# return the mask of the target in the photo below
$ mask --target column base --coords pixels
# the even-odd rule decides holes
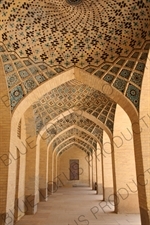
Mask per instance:
[[[97,194],[99,195],[103,195],[103,185],[99,183],[98,185],[97,183]]]
[[[94,182],[92,184],[92,190],[97,190],[97,184],[98,183]]]
[[[15,199],[14,210],[15,208],[14,213],[14,223],[18,221],[19,213],[18,204],[19,206],[19,199],[17,199],[19,198]]]
[[[49,184],[48,185],[48,195],[52,195],[53,193],[57,192],[58,188],[58,187],[56,182],[54,182]]]
[[[117,202],[117,204],[115,208],[115,212],[117,213],[124,214],[135,214],[139,213],[139,208],[138,195],[136,194],[128,194],[130,195],[124,194],[119,194],[116,202]],[[111,198],[112,200],[112,195]]]
[[[16,203],[16,208],[14,209],[18,211],[18,216],[17,220],[19,220],[25,215],[26,207],[25,203],[24,196],[21,197],[16,200],[17,205]]]
[[[27,195],[29,196],[25,196],[25,200],[26,210],[25,214],[28,215],[32,215],[36,213],[37,211],[37,204],[36,199],[37,199],[35,195]]]
[[[11,210],[9,211],[11,212],[7,213],[0,214],[0,225],[7,225],[5,224],[13,225],[14,223],[14,214],[13,216],[14,212],[15,211]]]
[[[5,225],[6,213],[2,213],[4,214],[0,214],[0,225]]]
[[[48,184],[48,195],[52,195],[53,191],[53,185],[52,184]]]
[[[46,192],[48,192],[47,188],[41,188],[39,191],[39,195],[41,203],[42,202],[46,202],[48,199],[48,193]]]
[[[114,195],[113,197],[114,192],[113,194],[113,188],[111,187],[105,187],[104,190],[104,201],[108,202],[106,201],[110,200],[109,197],[111,197],[111,201],[114,201]]]
[[[141,225],[149,225],[150,223],[150,211],[148,211],[145,209],[141,207],[140,207],[141,221]]]

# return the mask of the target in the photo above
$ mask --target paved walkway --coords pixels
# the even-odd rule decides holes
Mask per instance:
[[[113,207],[110,203],[108,207],[104,207],[106,203],[101,200],[101,196],[96,195],[95,192],[88,187],[75,187],[71,188],[60,188],[56,193],[49,197],[49,200],[46,202],[40,202],[38,205],[38,212],[34,215],[24,216],[16,225],[29,225],[27,224],[34,225],[141,225],[140,218],[139,214],[115,214],[113,211]]]

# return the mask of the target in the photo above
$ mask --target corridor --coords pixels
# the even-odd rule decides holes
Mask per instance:
[[[64,188],[59,188],[57,192],[50,196],[47,202],[40,202],[38,206],[38,212],[34,215],[27,215],[22,218],[16,225],[28,225],[26,224],[35,225],[141,225],[139,214],[117,214],[113,213],[113,208],[110,203],[106,208],[105,205],[106,203],[102,201],[102,196],[96,194],[96,192],[89,187],[80,187]]]

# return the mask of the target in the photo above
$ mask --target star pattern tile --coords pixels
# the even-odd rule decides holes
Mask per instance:
[[[48,123],[54,118],[58,120],[61,114],[62,116],[64,112],[68,110],[73,109],[75,113],[82,116],[83,112],[86,112],[90,114],[95,117],[103,123],[109,128],[112,133],[113,131],[113,125],[116,106],[115,102],[114,102],[100,92],[88,86],[74,80],[66,83],[54,89],[50,92],[43,96],[38,102],[34,103],[33,107],[36,121],[37,121],[37,133]]]
[[[81,68],[85,68],[90,65],[97,67],[105,61],[113,62],[118,56],[122,56],[127,57],[130,52],[135,48],[141,48],[145,40],[150,40],[150,32],[149,28],[150,16],[150,5],[149,1],[130,0],[125,2],[113,0],[109,1],[103,0],[95,0],[91,2],[91,0],[82,0],[81,4],[67,4],[72,2],[71,1],[61,0],[44,0],[30,1],[32,0],[22,1],[2,0],[0,6],[1,13],[0,30],[0,41],[4,43],[8,51],[16,52],[20,58],[28,57],[35,62],[45,62],[51,67],[57,66],[59,65],[64,68],[69,68],[75,65]]]
[[[109,2],[105,0],[84,0],[80,1],[62,0],[46,0],[28,1],[0,0],[0,53],[6,77],[6,82],[8,87],[12,113],[27,94],[28,95],[37,87],[60,73],[64,72],[70,68],[76,66],[105,81],[124,95],[137,110],[139,110],[140,96],[143,75],[148,52],[150,47],[150,1],[142,0],[129,0],[125,2],[121,0],[110,0]],[[133,91],[130,93],[131,87]],[[134,92],[134,95],[130,94]]]

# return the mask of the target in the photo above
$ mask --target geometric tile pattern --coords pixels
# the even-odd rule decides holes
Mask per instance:
[[[12,98],[11,93],[14,88],[16,88],[21,87],[22,91],[22,92],[15,106],[17,106],[24,96],[28,94],[44,82],[53,77],[53,76],[58,74],[59,73],[54,70],[49,70],[48,67],[44,66],[43,64],[35,65],[34,64],[31,60],[27,59],[21,60],[20,59],[15,53],[11,54],[7,54],[6,50],[5,49],[1,47],[1,57],[3,64],[4,69],[6,76],[6,81],[9,92],[10,99]],[[11,105],[11,112],[15,109],[14,105]]]
[[[113,101],[100,92],[86,85],[81,83],[74,80],[75,81],[70,81],[54,89],[48,93],[43,96],[39,101],[34,103],[33,107],[35,116],[35,119],[39,118],[38,121],[38,127],[37,132],[41,131],[40,130],[40,126],[42,127],[41,128],[54,118],[59,118],[59,115],[66,111],[67,110],[74,109],[74,111],[81,116],[84,111],[92,115],[97,118],[109,128],[112,133],[113,131],[113,125],[116,105]],[[107,122],[110,121],[112,122]]]
[[[93,135],[94,137],[95,135],[95,140],[100,141],[98,142],[102,143],[103,136],[103,132],[101,128],[92,121],[80,115],[76,115],[75,113],[72,113],[64,117],[57,121],[57,123],[53,124],[48,128],[47,127],[48,138],[49,142],[54,139],[55,141],[55,136],[58,135],[60,137],[59,133],[72,126],[76,126],[81,128],[87,131]],[[66,135],[66,133],[65,131],[63,135]],[[79,130],[78,128],[78,132],[79,134]],[[69,133],[68,134],[69,136]]]
[[[136,108],[138,110],[140,98],[140,93],[145,65],[147,59],[148,51],[150,47],[150,44],[145,44],[144,50],[140,51],[136,50],[129,56],[131,59],[125,59],[120,57],[116,62],[112,65],[108,63],[102,66],[97,70],[93,68],[87,70],[93,75],[98,77],[104,80],[112,86],[118,90],[126,97],[127,97]],[[19,97],[16,101],[16,104],[11,104],[11,110],[13,111],[22,99],[33,90],[44,82],[63,71],[65,70],[58,68],[51,69],[46,65],[42,64],[34,65],[32,61],[28,59],[29,60],[20,60],[18,56],[14,54],[6,54],[4,48],[0,48],[2,49],[1,55],[6,76],[6,82],[9,90],[10,102],[12,102],[12,97],[11,93],[14,88],[20,89],[22,90]],[[137,92],[137,96],[135,96],[136,100],[132,102],[127,92],[129,84],[136,86],[139,91]]]
[[[21,99],[23,98],[24,94],[23,90],[21,85],[19,85],[14,88],[9,92],[10,98],[11,107],[14,108]]]
[[[4,43],[8,51],[16,52],[20,58],[28,57],[30,59],[35,62],[46,62],[46,64],[52,67],[60,65],[63,68],[69,68],[75,65],[81,68],[84,68],[90,65],[97,67],[105,61],[113,62],[119,56],[127,57],[130,52],[135,48],[141,48],[141,47],[145,41],[150,39],[149,27],[150,19],[150,2],[148,1],[131,0],[124,2],[120,0],[110,0],[109,2],[105,0],[94,0],[91,4],[91,0],[83,0],[81,4],[70,4],[71,1],[62,0],[47,0],[32,2],[29,0],[23,1],[1,0],[1,9],[0,32],[0,41]],[[74,3],[79,1],[72,1]]]
[[[109,83],[112,87],[114,87],[119,91],[126,97],[128,98],[137,110],[138,112],[139,108],[140,96],[143,75],[145,68],[145,64],[148,56],[148,52],[150,48],[150,43],[148,43],[143,46],[143,50],[138,50],[134,51],[130,54],[128,58],[119,57],[119,60],[117,60],[112,65],[108,63],[92,73],[92,75],[99,77],[99,78],[104,80]],[[132,88],[133,92],[136,89],[135,95],[132,95],[132,99],[130,94],[131,93],[129,93]]]
[[[56,147],[55,151],[58,153],[60,151],[64,148],[66,148],[67,145],[74,144],[80,145],[86,149],[91,152],[93,152],[93,150],[96,150],[94,146],[92,146],[84,141],[77,138],[77,137],[73,137],[71,138],[66,140],[57,147]]]
[[[0,11],[1,15],[0,20],[0,53],[3,64],[7,82],[11,104],[11,110],[13,111],[24,97],[44,82],[69,68],[76,66],[83,69],[99,78],[104,80],[121,92],[124,96],[128,98],[137,110],[139,105],[140,97],[140,90],[142,82],[142,78],[149,48],[150,34],[150,1],[129,0],[125,2],[121,1],[113,0],[108,1],[104,0],[88,0],[77,1],[55,0],[50,1],[46,0],[42,1],[38,0],[34,3],[29,0],[25,1],[0,0]],[[131,87],[136,88],[136,96],[130,96]],[[18,99],[12,95],[12,91],[18,89]]]
[[[82,2],[82,0],[66,0],[68,4],[75,5],[83,3]]]
[[[69,138],[73,136],[76,136],[83,139],[86,142],[93,146],[95,146],[97,142],[96,140],[95,140],[90,136],[86,133],[75,128],[74,128],[70,129],[71,130],[65,132],[65,134],[59,135],[59,137],[54,140],[53,143],[53,149],[54,149],[60,144]]]

